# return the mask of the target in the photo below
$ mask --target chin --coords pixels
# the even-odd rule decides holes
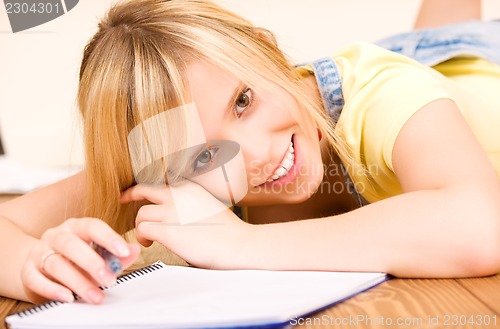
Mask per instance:
[[[316,190],[312,192],[307,194],[302,194],[290,195],[290,197],[282,204],[299,204],[304,202],[308,200],[315,194]]]
[[[256,189],[253,191],[249,191],[245,197],[236,205],[241,206],[264,206],[284,204],[298,204],[306,201],[312,197],[316,193],[322,182],[322,175],[318,175],[318,177],[314,177],[314,179],[309,178],[307,181],[296,184],[291,184],[278,193],[269,192],[262,189]]]
[[[246,197],[236,204],[238,206],[247,206],[251,207],[266,206],[280,205],[293,204],[299,204],[308,200],[314,193],[308,195],[300,195],[296,194],[294,195],[290,194],[286,195],[266,195],[260,196],[254,195],[248,198]]]

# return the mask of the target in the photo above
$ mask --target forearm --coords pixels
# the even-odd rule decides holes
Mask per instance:
[[[21,230],[27,234],[36,237],[40,237],[47,229],[58,225],[68,218],[84,216],[84,209],[83,200],[85,184],[85,177],[83,172],[82,172],[51,185],[2,203],[0,205],[0,216],[4,216],[8,219]]]
[[[248,267],[253,268],[355,271],[381,271],[404,277],[451,277],[477,275],[484,275],[498,267],[499,225],[498,209],[491,213],[485,213],[483,204],[493,202],[485,196],[464,191],[451,190],[418,191],[387,199],[339,216],[277,224],[257,225],[252,228],[239,253],[235,258],[235,267]]]
[[[0,216],[0,269],[0,296],[4,296],[16,299],[25,300],[29,300],[25,293],[21,279],[21,270],[30,250],[37,239],[23,232],[8,220]]]
[[[80,173],[61,181],[33,192],[0,204],[0,269],[0,295],[24,300],[28,299],[22,281],[21,274],[29,253],[33,246],[47,229],[60,225],[69,217],[80,217],[83,209],[81,201],[84,187],[84,173]]]

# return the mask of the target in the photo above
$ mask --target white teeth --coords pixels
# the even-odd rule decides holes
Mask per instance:
[[[287,172],[287,170],[285,168],[281,167],[279,167],[275,172],[276,175],[280,176],[280,177],[285,175]]]
[[[294,152],[293,143],[291,142],[287,153],[283,159],[281,164],[279,168],[274,172],[272,177],[267,180],[267,182],[271,182],[284,176],[288,174],[288,172],[293,165],[294,161]]]
[[[293,156],[290,160],[290,158],[285,158],[285,159],[282,164],[284,168],[288,168],[287,171],[290,169],[293,164]]]

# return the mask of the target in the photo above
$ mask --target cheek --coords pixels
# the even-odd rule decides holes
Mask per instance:
[[[219,121],[218,123],[214,115],[210,115],[207,111],[203,112],[199,110],[198,109],[198,114],[200,122],[202,128],[202,132],[205,138],[205,140],[209,140],[220,139],[217,133],[220,129],[221,125]]]
[[[273,95],[269,95],[269,99],[266,103],[268,110],[268,114],[277,118],[281,117],[285,117],[289,118],[293,117],[298,110],[297,104],[291,96],[284,92],[280,92]]]
[[[287,92],[283,89],[277,86],[273,85],[268,89],[254,89],[254,100],[255,104],[261,108],[265,108],[266,112],[270,114],[278,113],[278,115],[289,114],[290,108],[295,106],[295,101],[293,97]]]

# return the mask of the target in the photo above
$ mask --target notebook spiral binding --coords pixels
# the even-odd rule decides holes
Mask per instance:
[[[126,281],[132,280],[134,278],[139,277],[157,270],[163,268],[163,265],[160,263],[153,263],[153,264],[131,272],[121,276],[117,279],[116,286]],[[22,311],[16,313],[19,317],[23,318],[54,307],[64,303],[56,300],[54,300],[41,304],[37,305]],[[102,290],[106,290],[114,286],[108,287],[101,287]],[[77,295],[75,299],[80,299]]]
[[[153,263],[153,264],[131,272],[127,274],[120,276],[117,280],[116,286],[117,285],[126,281],[128,281],[134,278],[142,276],[146,274],[157,270],[163,268],[163,265],[159,263]],[[110,287],[102,287],[101,289],[105,290],[111,288],[112,286]]]
[[[49,309],[56,306],[60,304],[62,304],[62,302],[54,300],[55,301],[51,301],[35,306],[19,312],[17,314],[22,318],[29,316],[44,310]]]

